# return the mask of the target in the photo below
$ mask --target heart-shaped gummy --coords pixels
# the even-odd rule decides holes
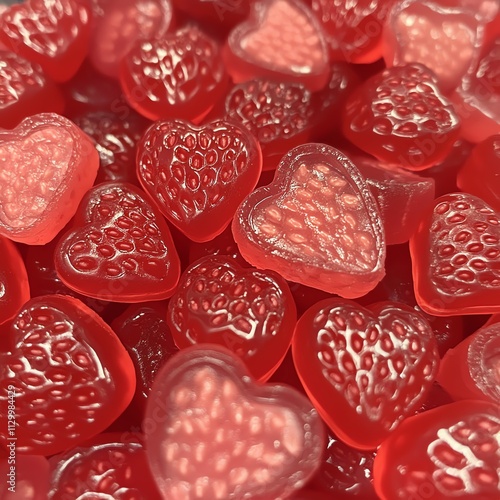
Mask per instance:
[[[99,299],[120,302],[142,302],[146,300],[161,300],[170,296],[178,282],[180,271],[180,262],[168,226],[159,212],[147,199],[144,193],[133,185],[118,182],[114,183],[102,183],[92,189],[86,194],[74,219],[74,228],[62,236],[55,251],[55,265],[57,273],[66,286],[84,295]]]
[[[239,359],[229,351],[215,345],[205,344],[184,349],[170,359],[157,376],[149,400],[143,427],[146,437],[146,446],[150,465],[160,490],[164,498],[260,499],[285,498],[304,485],[319,465],[325,438],[323,424],[308,400],[294,389],[283,385],[261,385],[254,382]]]
[[[15,427],[6,424],[0,431],[0,440],[4,446],[15,441],[18,452],[27,454],[51,455],[72,447],[104,430],[120,415],[132,398],[135,387],[135,373],[131,359],[113,331],[99,316],[77,299],[68,296],[52,295],[35,298],[26,303],[7,329],[2,332],[2,346],[0,354],[0,402],[2,415],[7,415],[7,410],[14,405]]]
[[[0,234],[18,242],[43,245],[52,240],[64,227],[74,214],[83,195],[93,185],[99,165],[99,156],[90,139],[75,124],[63,117],[49,112],[25,118],[14,130],[0,130]]]
[[[296,320],[296,309],[292,295],[285,280],[273,272],[242,268],[230,257],[221,257],[215,256],[202,259],[188,268],[179,283],[176,293],[169,302],[167,320],[177,346],[183,348],[194,344],[207,343],[220,344],[228,348],[240,357],[254,377],[259,380],[267,380],[277,368],[283,359],[290,345]]]
[[[258,77],[266,77],[281,81],[293,81],[301,83],[313,91],[319,90],[325,86],[329,76],[328,53],[322,29],[309,7],[299,0],[271,0],[266,2],[258,1],[252,4],[252,11],[248,20],[237,26],[229,35],[223,53],[228,71],[236,83]]]
[[[22,3],[11,6],[0,14],[0,40],[10,49],[29,60],[39,64],[52,79],[58,82],[68,81],[76,72],[85,58],[90,34],[90,10],[88,4],[79,0],[28,0]]]
[[[256,185],[262,169],[262,159],[259,145],[251,133],[245,127],[226,121],[215,121],[203,126],[196,126],[181,120],[158,121],[147,130],[138,146],[137,165],[139,179],[143,187],[157,203],[160,209],[167,219],[193,241],[202,242],[209,241],[222,232],[231,220],[237,207]]]
[[[240,206],[233,220],[233,233],[242,255],[253,265],[262,269],[271,269],[278,272],[287,279],[349,298],[359,297],[374,288],[384,275],[385,245],[381,218],[376,202],[362,176],[349,159],[333,147],[320,144],[307,144],[293,149],[283,157],[272,183],[251,193]]]
[[[374,449],[408,416],[412,415],[425,399],[436,376],[439,362],[437,346],[431,327],[423,317],[409,306],[388,302],[376,304],[365,308],[351,301],[333,298],[322,301],[308,309],[297,323],[292,344],[292,349],[295,366],[306,391],[325,421],[339,438],[351,446],[362,449]]]
[[[500,311],[500,216],[481,199],[466,193],[450,193],[435,200],[433,205],[422,218],[419,227],[410,240],[410,248],[412,257],[415,294],[419,306],[430,315],[445,316],[464,314],[492,314]]]

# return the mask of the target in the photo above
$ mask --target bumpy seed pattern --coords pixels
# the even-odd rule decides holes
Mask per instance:
[[[427,390],[436,375],[438,356],[429,356],[427,352],[432,341],[432,331],[422,320],[419,315],[390,306],[384,309],[378,319],[369,311],[348,303],[343,303],[334,307],[328,307],[319,311],[314,318],[314,330],[317,331],[318,359],[321,365],[324,378],[329,381],[338,393],[344,395],[346,401],[357,412],[369,416],[370,420],[379,422],[386,432],[394,429],[405,416],[411,414],[421,401],[422,394]],[[415,376],[416,369],[420,375]]]
[[[247,81],[235,86],[228,94],[225,105],[226,114],[228,118],[244,125],[258,140],[263,145],[271,144],[278,140],[286,140],[311,127],[314,111],[311,105],[311,93],[301,84],[281,82],[275,82],[263,79]]]
[[[434,208],[433,219],[430,229],[430,247],[436,249],[430,256],[430,274],[433,285],[440,293],[457,296],[467,296],[479,287],[485,289],[500,290],[500,219],[498,214],[480,199],[471,195],[455,193],[449,195]]]

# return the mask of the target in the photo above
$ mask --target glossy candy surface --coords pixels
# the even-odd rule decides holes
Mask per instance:
[[[3,414],[7,414],[8,391],[14,391],[16,422],[15,434],[17,453],[51,455],[69,448],[101,432],[115,420],[126,407],[132,398],[135,387],[135,375],[133,365],[126,351],[115,334],[101,318],[77,299],[68,296],[52,295],[33,299],[25,304],[11,323],[3,326],[0,359],[0,384],[2,391],[0,402]],[[6,446],[10,435],[6,425],[0,432],[1,445]]]
[[[253,136],[243,127],[224,120],[198,126],[179,120],[173,121],[158,121],[147,130],[139,143],[137,159],[137,173],[142,186],[155,201],[166,218],[193,241],[201,242],[209,241],[222,232],[229,224],[236,208],[257,184],[262,168],[262,159],[259,145]]]
[[[425,319],[411,308],[401,304],[387,302],[373,305],[368,308],[361,307],[354,302],[333,298],[319,302],[304,313],[297,324],[292,345],[294,362],[301,380],[309,396],[327,424],[345,443],[360,449],[374,449],[384,441],[391,432],[423,402],[436,376],[439,363],[439,356],[431,328]]]
[[[141,302],[145,300],[161,300],[171,296],[176,286],[180,272],[180,262],[168,226],[156,208],[147,199],[143,192],[132,185],[118,182],[101,184],[88,191],[82,202],[74,220],[74,228],[62,236],[55,252],[55,260],[56,270],[63,283],[75,291],[94,298],[119,302]]]
[[[46,113],[26,118],[13,130],[0,130],[0,164],[2,164],[2,174],[0,178],[0,235],[6,236],[15,241],[29,244],[42,245],[51,241],[73,216],[82,197],[94,182],[99,164],[98,154],[89,138],[72,122],[56,114]]]
[[[384,275],[385,245],[383,230],[377,205],[359,171],[341,152],[329,146],[318,144],[307,144],[291,150],[282,160],[272,183],[251,193],[240,206],[233,220],[233,235],[244,258],[258,268],[276,270],[286,279],[350,298],[358,297],[375,287]]]
[[[147,451],[153,474],[163,497],[173,500],[195,497],[194,489],[200,497],[232,499],[249,497],[255,499],[284,498],[306,483],[320,463],[324,437],[323,425],[317,413],[307,399],[292,388],[280,385],[259,385],[251,378],[242,363],[227,350],[209,343],[184,349],[170,360],[158,374],[148,404],[146,421],[155,424],[145,428]]]
[[[4,500],[47,500],[48,491],[49,487],[50,473],[49,463],[45,457],[38,455],[21,455],[13,457],[9,455],[9,459],[0,460],[0,475],[6,479],[0,485],[0,497]],[[12,467],[14,467],[14,474],[12,474]]]
[[[211,256],[198,261],[188,268],[181,279],[176,293],[170,300],[167,319],[176,343],[181,349],[194,344],[210,343],[223,345],[232,351],[245,362],[247,368],[257,380],[266,381],[281,363],[290,345],[296,320],[296,312],[293,298],[285,280],[272,271],[261,271],[242,268],[230,258]]]

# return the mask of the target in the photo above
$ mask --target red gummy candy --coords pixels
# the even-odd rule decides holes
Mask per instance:
[[[120,64],[137,40],[159,38],[163,37],[171,25],[173,14],[172,6],[169,0],[108,0],[105,5],[103,15],[97,22],[93,32],[89,53],[89,58],[92,63],[102,74],[114,78],[118,78]]]
[[[382,55],[382,31],[388,11],[395,0],[312,0],[312,8],[321,22],[324,29],[330,53],[330,57],[334,60],[346,61],[354,63],[370,63],[378,60]]]
[[[34,245],[43,245],[52,240],[64,227],[74,214],[82,197],[94,182],[99,164],[98,154],[89,138],[72,122],[56,114],[46,113],[25,118],[14,130],[0,130],[0,163],[2,167],[0,178],[0,234],[18,242]]]
[[[325,421],[340,439],[351,446],[361,449],[375,449],[403,420],[414,412],[426,397],[438,371],[439,355],[431,327],[421,315],[407,305],[387,302],[375,304],[366,309],[353,302],[334,298],[321,301],[309,309],[298,321],[292,344],[293,357],[297,372],[309,396]]]
[[[459,120],[452,105],[440,92],[435,75],[423,65],[417,63],[388,68],[365,81],[348,97],[343,118],[343,131],[346,137],[358,147],[382,161],[412,170],[423,170],[444,160],[459,134]]]
[[[491,314],[500,311],[500,216],[480,198],[464,193],[452,193],[436,199],[431,211],[427,211],[410,241],[410,246],[413,264],[413,275],[417,302],[424,311],[439,316],[446,316],[458,314]]]
[[[312,130],[314,114],[312,103],[312,95],[302,84],[289,82],[275,82],[265,79],[257,79],[244,82],[237,85],[228,93],[225,103],[225,114],[228,119],[242,125],[248,129],[259,142],[262,152],[264,170],[274,169],[286,152],[290,149],[306,142],[310,137]]]
[[[257,183],[261,172],[262,160],[259,145],[253,136],[243,127],[227,121],[217,121],[201,126],[196,126],[180,120],[157,122],[148,129],[138,146],[137,165],[138,177],[145,190],[156,202],[165,217],[191,240],[199,242],[209,241],[219,234],[228,226],[238,205],[250,193]]]
[[[478,399],[500,404],[500,394],[498,369],[500,357],[500,323],[494,323],[480,329],[468,337],[455,347],[447,352],[442,361],[437,379],[442,386],[455,400],[466,399]]]
[[[208,344],[186,348],[170,359],[157,376],[148,404],[144,426],[149,463],[163,497],[175,500],[198,497],[215,499],[246,498],[261,500],[272,498],[285,498],[305,484],[320,464],[324,438],[324,429],[320,418],[307,399],[292,388],[281,385],[259,385],[251,378],[242,362],[226,349]]]
[[[439,87],[443,92],[447,93],[455,89],[461,82],[462,78],[476,60],[481,46],[480,26],[473,12],[455,5],[448,7],[435,3],[431,0],[407,0],[403,2],[397,2],[393,5],[384,28],[384,58],[387,66],[399,66],[410,63],[419,63],[423,64],[433,71],[439,83]]]
[[[27,455],[17,454],[13,446],[12,451],[8,458],[0,461],[0,476],[5,479],[0,483],[0,497],[4,500],[47,500],[49,485],[50,474],[49,463],[45,457],[37,455]]]
[[[73,0],[27,0],[20,4],[13,5],[0,14],[0,40],[10,49],[29,60],[40,65],[49,77],[58,82],[68,81],[75,74],[82,63],[87,53],[90,33],[90,11],[84,2]]]
[[[252,192],[240,206],[233,221],[233,234],[241,253],[248,262],[261,269],[271,269],[278,272],[286,279],[349,298],[360,297],[375,287],[384,275],[385,245],[383,229],[376,202],[360,173],[347,157],[332,147],[319,144],[307,144],[293,149],[282,159],[273,182]]]
[[[387,245],[399,244],[408,241],[418,224],[423,210],[431,205],[434,199],[434,183],[433,179],[421,177],[406,171],[391,167],[368,157],[350,156],[365,179],[372,193],[377,201],[384,226]]]
[[[500,134],[489,137],[475,146],[464,165],[458,173],[457,180],[457,185],[461,190],[472,194],[479,197],[491,206],[495,211],[500,211]]]
[[[138,185],[138,180],[136,174],[136,144],[141,138],[149,122],[131,110],[126,118],[118,116],[110,112],[100,111],[91,111],[74,118],[74,122],[87,134],[93,139],[100,158],[100,165],[95,184],[110,181],[117,181],[128,182]]]
[[[128,432],[123,434],[106,433],[98,436],[90,441],[68,451],[51,459],[52,469],[50,490],[48,496],[48,500],[65,500],[69,498],[90,499],[104,498],[162,500],[149,468],[141,436]]]
[[[4,237],[0,236],[0,254],[1,258],[0,263],[0,324],[4,323],[14,317],[23,304],[30,299],[30,291],[27,272],[23,260],[16,247],[11,241]]]
[[[168,226],[156,207],[151,204],[140,190],[129,183],[102,183],[87,192],[74,219],[74,228],[62,236],[55,253],[55,264],[57,273],[65,285],[81,294],[99,299],[118,302],[142,302],[146,300],[161,300],[169,297],[175,288],[180,274],[180,262]]]
[[[500,484],[498,471],[500,467],[500,444],[498,438],[500,430],[500,407],[492,404],[479,401],[464,401],[445,405],[407,419],[380,447],[374,462],[374,485],[379,498],[383,500],[398,500],[402,498],[431,498],[435,500],[445,500],[451,498],[491,500],[498,499],[500,492]]]
[[[0,128],[14,128],[25,116],[46,112],[62,113],[64,108],[63,96],[60,91],[47,77],[39,65],[30,62],[12,52],[0,50]]]
[[[275,80],[302,83],[312,91],[319,90],[325,86],[328,80],[329,72],[327,48],[321,27],[310,9],[301,0],[270,0],[266,2],[260,1],[253,3],[250,17],[243,23],[237,26],[228,36],[223,53],[227,69],[236,83],[259,77],[271,78]]]
[[[188,26],[170,34],[164,35],[161,39],[141,40],[137,42],[122,61],[120,76],[122,88],[130,105],[145,117],[155,120],[162,118],[169,119],[184,119],[199,123],[223,94],[227,85],[227,77],[220,53],[218,44],[194,26]]]
[[[294,302],[286,281],[274,272],[242,268],[229,258],[213,256],[202,259],[188,268],[179,283],[176,294],[170,299],[167,316],[167,320],[177,346],[182,349],[194,344],[209,343],[223,345],[232,351],[244,361],[247,368],[257,380],[264,381],[268,379],[281,363],[290,345],[296,320],[296,311]]]
[[[7,330],[2,332],[6,346],[0,354],[0,384],[2,391],[0,397],[2,414],[6,415],[10,391],[14,392],[16,419],[15,437],[17,452],[27,454],[52,455],[72,447],[102,431],[112,423],[129,404],[135,390],[135,375],[133,365],[126,351],[115,334],[101,318],[77,299],[68,296],[52,295],[33,299],[26,303]],[[0,440],[5,447],[12,436],[6,425],[0,432]]]

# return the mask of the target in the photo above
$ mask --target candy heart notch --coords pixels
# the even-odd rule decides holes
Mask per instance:
[[[410,240],[410,247],[413,265],[413,276],[416,299],[420,307],[429,314],[437,316],[449,316],[462,314],[492,314],[500,311],[500,216],[480,198],[466,193],[450,193],[435,200],[433,205],[422,218],[419,226]]]
[[[0,409],[3,416],[15,412],[15,427],[6,424],[0,431],[0,443],[5,446],[15,441],[17,452],[25,454],[52,455],[72,447],[104,430],[115,420],[131,401],[135,387],[135,373],[132,361],[116,335],[102,319],[79,300],[68,296],[52,295],[38,297],[26,303],[11,323],[1,331],[2,339],[0,354]]]
[[[219,344],[228,348],[240,357],[254,377],[261,381],[267,380],[278,367],[289,349],[297,317],[295,303],[287,283],[282,277],[273,272],[242,268],[230,257],[211,256],[200,260],[188,268],[179,283],[176,293],[170,300],[167,316],[167,320],[176,344],[180,349],[194,344],[207,343]]]
[[[74,229],[62,236],[54,253],[56,270],[62,282],[74,291],[93,298],[118,302],[142,302],[148,300],[160,300],[170,297],[178,281],[180,273],[180,262],[167,224],[157,209],[147,199],[144,193],[133,185],[117,182],[99,184],[86,194],[74,219]]]
[[[237,83],[257,77],[267,77],[282,81],[293,81],[302,83],[312,91],[320,90],[326,85],[329,75],[328,51],[321,26],[308,6],[299,0],[271,0],[266,2],[262,1],[253,3],[250,18],[238,26],[229,34],[223,53],[227,68],[233,79]]]
[[[285,499],[306,483],[320,464],[325,437],[323,423],[309,401],[296,390],[284,385],[261,385],[254,382],[239,359],[228,350],[211,344],[187,347],[170,359],[157,376],[149,400],[143,427],[146,437],[146,447],[151,468],[163,497],[170,500],[203,498],[222,499]]]
[[[252,192],[239,207],[234,218],[232,227],[234,238],[244,258],[257,268],[275,270],[286,279],[348,298],[360,297],[373,289],[384,276],[385,240],[381,218],[377,204],[364,179],[350,160],[335,148],[321,144],[307,144],[293,149],[280,162],[273,183]]]
[[[64,227],[74,214],[83,195],[92,185],[96,177],[99,164],[99,156],[91,140],[75,124],[63,117],[52,113],[43,113],[26,118],[14,130],[0,130],[0,233],[14,241],[32,245],[43,245],[51,241]]]
[[[439,355],[432,329],[426,320],[411,307],[396,303],[384,302],[365,308],[351,301],[333,298],[321,301],[307,310],[297,323],[292,344],[293,359],[298,374],[307,393],[325,421],[338,437],[351,446],[361,449],[374,449],[407,417],[413,415],[425,399],[437,374],[439,362]]]
[[[227,227],[238,205],[256,187],[262,168],[262,157],[259,145],[251,133],[245,127],[224,120],[216,121],[203,126],[196,126],[181,120],[158,121],[147,130],[138,146],[137,165],[138,177],[143,187],[155,201],[166,218],[193,241],[200,242],[210,241]]]

